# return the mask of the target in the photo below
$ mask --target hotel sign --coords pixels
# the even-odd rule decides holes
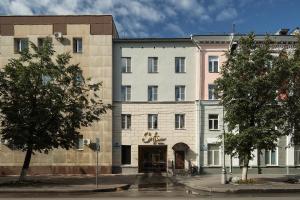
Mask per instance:
[[[155,145],[160,143],[161,142],[166,140],[166,138],[160,138],[160,137],[156,131],[153,135],[151,132],[146,132],[143,137],[142,140],[145,143],[151,143],[151,142]]]

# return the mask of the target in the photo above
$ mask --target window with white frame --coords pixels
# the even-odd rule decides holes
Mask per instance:
[[[175,86],[175,100],[178,101],[184,101],[185,99],[185,86],[181,86],[183,85],[179,86]]]
[[[185,57],[175,57],[175,72],[178,73],[185,73]]]
[[[148,86],[148,101],[157,101],[158,95],[158,86]]]
[[[131,127],[131,115],[129,114],[123,114],[121,115],[122,129],[130,129]]]
[[[28,49],[28,42],[29,44],[28,38],[15,38],[14,41],[15,53],[19,53],[27,49]]]
[[[157,129],[158,127],[158,115],[156,114],[148,114],[148,129]]]
[[[277,148],[273,150],[266,150],[265,153],[265,164],[268,165],[277,165]]]
[[[185,114],[175,114],[175,129],[184,129],[185,127]]]
[[[215,95],[215,85],[213,84],[209,84],[208,87],[208,98],[209,100],[213,100],[218,99]]]
[[[151,73],[157,73],[158,71],[158,57],[148,57],[148,72]]]
[[[209,73],[218,73],[219,69],[219,57],[217,56],[210,56],[208,57],[209,65]]]
[[[82,53],[82,38],[73,38],[73,53]]]
[[[218,144],[208,144],[207,153],[208,151],[207,160],[209,162],[207,162],[209,166],[219,166],[220,164],[220,149]]]
[[[122,101],[130,101],[131,99],[131,86],[129,85],[124,85],[126,86],[122,86],[121,89]]]
[[[300,145],[295,145],[294,150],[294,157],[295,165],[300,165]]]
[[[131,73],[131,57],[122,57],[122,67],[121,65],[122,69],[122,73]]]
[[[84,148],[84,146],[83,135],[79,135],[78,140],[76,146],[77,150],[83,150]]]
[[[218,114],[209,114],[208,118],[209,126],[209,130],[219,130],[219,121],[218,117],[219,118]]]

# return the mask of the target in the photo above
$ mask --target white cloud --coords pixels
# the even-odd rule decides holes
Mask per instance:
[[[32,15],[33,13],[30,7],[29,7],[21,1],[12,1],[10,4],[9,8],[11,13],[13,13],[17,15]]]
[[[179,35],[181,35],[185,32],[179,26],[180,22],[184,21],[189,24],[195,22],[200,25],[204,23],[212,23],[214,20],[219,21],[233,19],[238,15],[232,3],[233,0],[212,0],[208,1],[200,0],[0,0],[0,14],[5,15],[23,15],[42,14],[63,15],[72,14],[76,15],[81,14],[109,14],[113,15],[117,25],[118,30],[121,36],[129,36],[133,37],[140,36],[144,36],[148,34],[156,34],[161,31],[152,29],[158,27],[164,24],[169,24],[168,28]],[[245,3],[253,0],[241,0]]]
[[[223,21],[230,20],[236,18],[238,14],[235,8],[228,8],[223,10],[216,16],[216,20],[219,21]]]
[[[181,27],[175,24],[171,23],[169,23],[165,28],[166,32],[169,32],[171,36],[172,35],[184,36],[185,34]]]

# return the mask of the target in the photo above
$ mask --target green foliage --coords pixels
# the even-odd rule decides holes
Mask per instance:
[[[284,109],[283,116],[282,116],[286,121],[285,125],[282,130],[287,134],[292,134],[292,142],[296,144],[300,144],[300,85],[300,37],[298,34],[297,37],[296,50],[295,48],[294,53],[289,55],[287,52],[283,51],[279,57],[276,64],[278,67],[278,76],[284,76],[281,86],[281,91],[286,94],[286,98],[281,101],[281,104]]]
[[[1,131],[2,139],[6,140],[16,149],[24,151],[41,152],[47,153],[50,150],[57,148],[69,149],[76,145],[78,138],[80,128],[90,126],[94,122],[100,120],[100,116],[106,112],[110,105],[104,105],[99,96],[101,83],[91,83],[85,79],[78,64],[69,64],[71,57],[69,53],[65,53],[56,55],[50,40],[48,38],[40,48],[31,42],[30,44],[32,51],[28,50],[23,51],[19,58],[10,59],[8,64],[0,71],[0,96],[1,124],[2,128]]]
[[[234,155],[236,154],[243,158],[245,166],[248,166],[248,162],[254,157],[251,153],[254,149],[274,149],[276,146],[276,142],[283,133],[278,130],[283,126],[284,122],[282,115],[283,108],[279,105],[277,99],[279,86],[287,76],[278,76],[277,72],[278,70],[274,63],[276,63],[276,58],[271,53],[271,45],[272,41],[267,37],[260,43],[256,42],[254,34],[251,34],[246,37],[242,37],[238,42],[238,49],[232,52],[227,52],[227,60],[222,67],[221,73],[221,77],[215,81],[217,87],[216,92],[221,95],[221,103],[224,107],[226,112],[225,120],[228,124],[229,131],[225,137],[225,145],[226,153]]]

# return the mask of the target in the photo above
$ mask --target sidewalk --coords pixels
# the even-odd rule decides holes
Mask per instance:
[[[280,192],[300,192],[300,183],[295,183],[293,184],[285,182],[290,178],[284,175],[268,174],[264,174],[256,175],[250,174],[247,179],[254,179],[258,183],[252,184],[236,184],[230,183],[225,185],[221,184],[221,175],[203,175],[190,177],[186,176],[176,176],[170,177],[172,181],[184,185],[188,188],[195,191],[217,192],[226,193],[224,192],[241,193],[250,193],[255,192],[259,193]],[[241,176],[239,174],[233,176]]]
[[[96,188],[95,181],[95,177],[91,176],[79,176],[73,175],[75,176],[30,176],[26,179],[31,181],[27,183],[29,184],[19,185],[11,184],[19,179],[17,176],[12,176],[0,177],[0,193],[25,193],[23,192],[32,193],[50,193],[55,192],[62,193],[101,192],[110,192],[126,190],[133,184],[135,180],[137,175],[103,175],[99,176],[98,183],[99,181],[98,188]]]

